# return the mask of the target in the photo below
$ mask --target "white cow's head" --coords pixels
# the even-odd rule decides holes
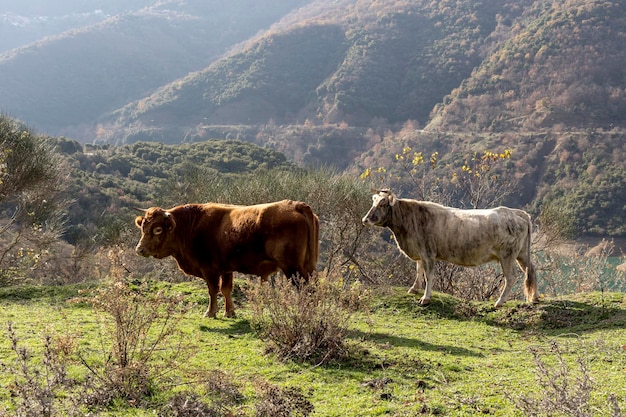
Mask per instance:
[[[392,207],[397,203],[397,198],[389,189],[382,189],[384,190],[375,191],[375,193],[372,197],[373,202],[372,206],[366,215],[363,217],[362,222],[364,225],[385,227],[391,220],[391,213]]]

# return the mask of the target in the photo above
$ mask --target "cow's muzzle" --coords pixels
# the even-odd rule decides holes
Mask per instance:
[[[149,257],[150,255],[146,250],[146,249],[138,245],[136,248],[136,253],[144,257]]]

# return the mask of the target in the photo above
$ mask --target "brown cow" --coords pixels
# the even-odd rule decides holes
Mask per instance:
[[[143,233],[136,249],[137,254],[147,257],[152,256],[159,259],[171,256],[175,258],[180,269],[186,273],[205,279],[211,302],[204,316],[215,317],[217,310],[217,294],[221,291],[225,299],[225,316],[234,317],[234,306],[231,295],[233,287],[233,272],[257,275],[264,281],[272,274],[280,270],[295,283],[299,277],[306,280],[315,273],[318,253],[319,220],[308,205],[298,201],[284,200],[279,202],[247,206],[211,203],[182,205],[166,210],[156,207],[145,210],[145,215],[136,217],[135,222]]]
[[[408,199],[400,199],[388,190],[382,190],[373,195],[373,205],[362,220],[363,224],[390,228],[393,233],[399,249],[408,257],[417,262],[417,278],[408,293],[415,293],[419,287],[420,275],[424,276],[426,287],[424,294],[420,300],[420,304],[427,305],[431,297],[435,260],[441,260],[464,266],[477,266],[492,261],[500,261],[505,278],[505,284],[501,294],[495,305],[499,307],[504,304],[515,281],[514,265],[516,261],[526,275],[524,289],[527,301],[536,302],[538,298],[536,275],[531,259],[530,249],[532,226],[529,215],[521,210],[504,207],[480,210],[464,210],[443,206],[435,203]]]

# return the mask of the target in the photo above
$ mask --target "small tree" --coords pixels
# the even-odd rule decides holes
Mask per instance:
[[[88,369],[88,374],[94,381],[91,395],[85,396],[85,401],[96,406],[105,406],[115,399],[121,399],[133,405],[139,405],[149,398],[180,364],[188,358],[190,346],[180,334],[178,326],[189,308],[180,295],[170,295],[154,289],[145,281],[141,281],[127,270],[126,253],[122,250],[110,249],[109,255],[111,267],[107,281],[102,287],[96,289],[90,296],[75,300],[91,304],[101,324],[101,347],[97,355],[88,355],[83,351],[78,353],[80,361]]]
[[[467,204],[473,209],[490,207],[501,203],[511,193],[513,188],[510,180],[501,178],[495,171],[496,166],[499,162],[511,158],[511,150],[507,149],[500,153],[496,153],[486,149],[483,153],[474,152],[471,158],[467,161],[458,169],[453,172],[453,182],[461,193],[460,202]]]
[[[44,137],[33,134],[28,128],[4,115],[0,115],[0,212],[5,212],[0,218],[0,238],[0,284],[6,284],[14,278],[12,272],[19,270],[22,262],[36,262],[40,253],[52,242],[58,238],[63,228],[62,214],[59,209],[62,200],[61,159]],[[28,256],[15,252],[21,246]]]

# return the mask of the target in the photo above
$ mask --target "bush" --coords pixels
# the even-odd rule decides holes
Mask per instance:
[[[614,243],[610,241],[602,241],[599,245],[587,251],[584,247],[573,247],[568,249],[564,246],[558,246],[538,247],[537,266],[541,274],[543,291],[552,296],[559,296],[567,294],[598,291],[604,293],[610,291],[621,291],[626,285],[626,276],[619,273],[611,264],[609,260],[614,249]]]
[[[255,417],[295,416],[301,416],[305,417],[311,414],[314,410],[314,406],[304,395],[301,389],[295,387],[291,387],[282,389],[274,385],[264,382],[257,383],[257,391],[260,397],[255,406]]]
[[[252,281],[244,292],[249,301],[252,312],[251,326],[259,333],[260,338],[266,342],[267,351],[275,354],[282,360],[310,361],[321,364],[344,357],[347,352],[345,339],[352,314],[364,303],[365,292],[359,284],[348,285],[340,277],[321,274],[316,282],[301,283],[299,287],[292,285],[290,281],[282,276],[276,278],[272,285]]]
[[[86,368],[93,382],[91,389],[92,394],[86,397],[85,401],[94,406],[106,406],[116,399],[121,399],[131,405],[139,406],[155,393],[160,382],[187,357],[189,346],[184,345],[185,337],[179,334],[178,324],[188,309],[181,296],[173,296],[152,288],[148,282],[135,279],[126,269],[124,260],[126,255],[122,250],[110,249],[109,254],[111,268],[106,284],[90,295],[77,300],[91,304],[100,322],[102,334],[100,352],[96,355],[88,355],[84,352],[79,352],[79,359]],[[107,359],[102,362],[94,357]]]
[[[234,416],[231,408],[243,400],[243,396],[227,374],[219,371],[212,371],[209,374],[205,383],[206,394],[201,396],[193,392],[181,392],[176,394],[168,401],[160,415],[162,417],[211,417]]]
[[[593,389],[593,382],[586,361],[580,354],[575,360],[578,367],[578,373],[568,365],[557,342],[553,342],[550,346],[557,363],[552,368],[548,365],[546,359],[542,358],[543,354],[537,350],[532,351],[536,367],[537,379],[541,394],[535,397],[521,394],[518,398],[513,399],[518,407],[526,416],[553,416],[558,415],[576,417],[588,417],[600,415],[609,415],[613,417],[618,417],[622,415],[616,398],[612,393],[608,396],[606,404],[603,410],[598,410],[591,406],[590,400]]]
[[[77,383],[67,376],[67,360],[68,350],[60,348],[66,345],[48,334],[43,336],[44,349],[42,357],[39,362],[28,349],[21,347],[13,325],[9,322],[7,336],[11,343],[11,348],[16,357],[12,363],[2,363],[0,368],[6,375],[12,375],[12,381],[7,387],[12,410],[0,410],[0,416],[29,416],[50,417],[62,414],[69,416],[79,416],[77,409],[78,397],[75,392],[70,395],[62,393]]]
[[[64,229],[63,209],[68,203],[62,192],[66,187],[62,179],[64,169],[60,156],[54,151],[47,138],[33,134],[26,126],[0,114],[0,285],[8,285],[24,280],[40,258],[45,258],[51,244],[58,241]]]

